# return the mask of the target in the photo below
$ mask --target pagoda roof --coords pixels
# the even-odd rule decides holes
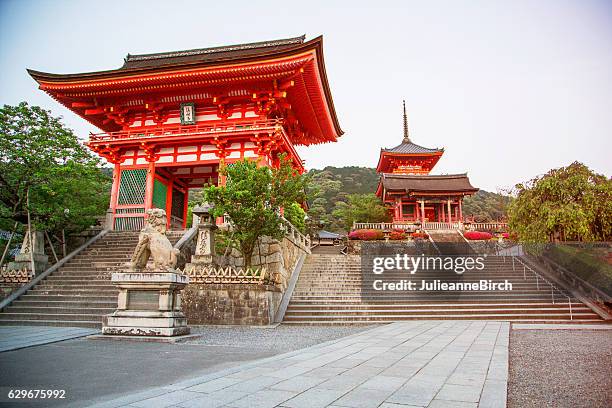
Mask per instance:
[[[409,175],[401,174],[383,173],[380,180],[378,193],[383,187],[385,191],[397,191],[409,193],[446,193],[450,192],[471,194],[477,192],[479,189],[472,186],[466,173],[461,174],[443,175]]]
[[[381,148],[379,159],[376,169],[377,172],[381,173],[393,171],[394,164],[393,163],[395,158],[402,160],[408,159],[411,160],[418,160],[427,167],[427,173],[431,170],[444,152],[444,148],[429,148],[413,143],[410,138],[407,118],[405,101],[403,101],[403,138],[401,143],[395,147],[387,149]]]
[[[392,148],[386,149],[381,149],[382,152],[386,153],[409,154],[422,154],[443,153],[445,149],[433,148],[429,148],[421,146],[411,142],[410,140],[404,140],[402,143]]]

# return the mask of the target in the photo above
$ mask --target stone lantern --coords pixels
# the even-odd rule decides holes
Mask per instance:
[[[192,264],[196,264],[206,266],[211,266],[214,264],[215,246],[214,232],[217,228],[212,214],[213,206],[207,203],[193,207],[192,213],[198,217],[199,221],[197,225],[198,230],[198,234],[195,253],[192,257]]]

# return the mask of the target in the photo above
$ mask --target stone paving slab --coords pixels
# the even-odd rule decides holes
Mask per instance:
[[[91,335],[99,333],[99,329],[67,327],[26,326],[0,326],[0,352],[15,350],[33,346],[42,345]]]
[[[612,330],[612,324],[512,324],[512,329],[515,330]]]
[[[510,324],[506,322],[478,321],[410,321],[390,324],[303,349],[253,362],[152,390],[96,405],[93,407],[172,407],[179,408],[202,407],[223,407],[228,408],[261,407],[309,408],[326,407],[362,408],[377,407],[482,407],[505,408],[508,376],[508,344]]]

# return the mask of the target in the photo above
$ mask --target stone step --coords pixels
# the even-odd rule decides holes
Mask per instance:
[[[471,314],[475,315],[486,314],[502,314],[506,315],[523,314],[552,314],[567,313],[569,316],[569,309],[566,304],[565,307],[549,307],[527,308],[471,308],[455,309],[451,308],[407,309],[346,309],[336,310],[322,309],[296,310],[289,307],[286,313],[287,317],[319,316],[332,317],[346,315],[359,316],[382,315],[388,316],[405,315],[413,315],[415,316],[437,314],[452,315]],[[575,308],[577,309],[572,308],[573,315],[577,316],[585,314],[595,315],[588,307]]]
[[[22,313],[46,315],[54,314],[62,314],[103,315],[109,314],[115,311],[117,305],[110,307],[103,308],[85,307],[66,307],[48,306],[34,307],[19,305],[7,307],[3,313]]]
[[[102,322],[103,315],[99,315],[76,313],[29,313],[7,312],[9,311],[0,313],[0,321],[15,320],[26,320],[30,321],[43,320],[52,320],[75,321],[97,321]]]
[[[454,299],[451,301],[441,301],[434,299],[429,300],[417,298],[411,299],[398,299],[394,300],[385,298],[378,301],[366,301],[359,298],[341,299],[315,298],[305,298],[301,300],[296,300],[292,298],[289,305],[327,305],[331,306],[338,305],[346,305],[350,306],[357,305],[361,305],[365,307],[371,306],[402,305],[410,306],[419,305],[427,306],[440,304],[444,305],[448,304],[463,305],[500,305],[529,304],[536,303],[542,305],[552,304],[550,297],[543,301],[540,299],[502,299],[496,298],[490,299],[485,302],[480,301],[474,302],[462,299]],[[564,302],[560,302],[561,297],[557,296],[554,304],[561,303],[567,304],[567,298],[563,296]],[[571,302],[577,304],[582,305],[583,304],[572,297]]]
[[[526,308],[569,308],[569,303],[547,303],[533,302],[499,303],[459,303],[455,302],[437,303],[424,303],[420,302],[408,303],[382,303],[378,304],[372,303],[358,303],[354,302],[350,303],[331,304],[313,303],[309,304],[297,303],[290,303],[287,310],[391,310],[395,310],[408,309],[413,310],[446,308],[451,309],[463,309],[484,308],[503,309],[507,308],[511,309]],[[583,308],[589,310],[585,305],[579,302],[571,302],[572,309]]]
[[[80,284],[71,284],[62,282],[55,284],[50,283],[46,282],[40,285],[37,285],[36,289],[41,291],[60,290],[114,290],[115,287],[109,282],[106,284],[96,284],[94,283],[82,285]]]
[[[343,315],[320,315],[286,316],[283,322],[300,321],[333,321],[340,322],[344,321],[348,322],[363,321],[377,321],[386,322],[402,320],[438,320],[442,319],[455,320],[501,320],[508,321],[521,320],[562,321],[571,321],[569,312],[565,313],[535,313],[531,314],[517,313],[498,313],[500,314],[484,313],[448,314],[441,313],[421,314],[423,315],[405,314],[392,315],[382,314],[360,315],[347,314]],[[573,321],[585,319],[591,321],[598,321],[598,315],[591,313],[577,313],[573,315]]]
[[[402,321],[403,319],[395,320],[348,320],[340,321],[332,320],[328,321],[314,320],[304,320],[299,319],[295,320],[284,320],[281,324],[292,325],[324,325],[329,326],[333,325],[360,326],[376,324],[386,324],[392,321]],[[512,321],[512,323],[535,324],[606,324],[604,320],[600,319],[588,319],[584,318],[571,320],[551,320],[544,318],[514,318],[512,319],[485,319],[483,320],[500,321]],[[448,320],[448,317],[441,316],[443,317],[433,318],[430,320]],[[461,320],[476,320],[469,317]],[[416,320],[412,318],[404,319],[405,320]],[[453,317],[453,319],[458,319],[457,317]]]
[[[36,288],[31,291],[27,293],[34,295],[54,295],[69,296],[82,297],[98,295],[112,295],[117,296],[119,290],[113,289],[106,289],[102,290],[96,289],[77,289],[73,290],[55,289],[51,289],[45,290]]]
[[[360,294],[347,294],[343,295],[339,294],[327,295],[313,294],[315,295],[305,294],[294,294],[291,301],[297,301],[301,302],[305,300],[321,301],[334,300],[354,300],[371,302],[372,301],[378,301],[383,302],[396,300],[401,301],[406,301],[411,299],[407,296],[378,296],[380,297],[369,296],[365,297]],[[455,300],[459,299],[463,300],[488,301],[503,298],[506,301],[513,300],[518,300],[523,301],[527,299],[543,301],[551,300],[552,296],[539,296],[519,294],[506,294],[501,298],[499,294],[494,294],[477,296],[464,294],[461,296],[447,296],[442,294],[437,296],[419,297],[414,295],[413,299],[417,300],[432,301],[439,301],[446,298],[450,300]],[[558,295],[555,295],[555,302],[567,302],[567,297]]]
[[[84,320],[76,321],[54,320],[2,320],[1,318],[2,314],[0,314],[0,326],[41,326],[64,327],[72,327],[95,328],[101,328],[101,321],[96,321]]]
[[[41,301],[46,302],[57,301],[61,301],[68,300],[66,301],[87,302],[117,302],[117,293],[111,294],[104,296],[97,293],[95,295],[74,297],[70,295],[68,296],[55,294],[53,295],[37,294],[33,294],[29,292],[18,299],[28,301]]]
[[[48,307],[52,308],[57,307],[68,307],[77,309],[88,308],[110,308],[114,310],[117,306],[117,300],[113,296],[112,301],[87,301],[83,300],[79,301],[68,300],[23,300],[19,299],[12,303],[10,307],[16,306],[23,307]]]
[[[102,279],[95,279],[89,275],[85,275],[81,276],[74,277],[66,276],[52,276],[45,279],[43,283],[47,283],[54,284],[59,283],[74,284],[72,285],[80,284],[84,285],[89,284],[98,284],[96,285],[110,284],[111,282],[110,277]]]

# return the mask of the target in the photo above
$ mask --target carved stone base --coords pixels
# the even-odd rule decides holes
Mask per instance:
[[[112,282],[119,290],[117,310],[104,318],[102,333],[106,335],[149,336],[177,336],[189,334],[190,330],[187,324],[187,320],[181,310],[181,291],[188,282],[188,277],[175,272],[155,272],[151,273],[116,273],[112,275]]]
[[[31,254],[27,253],[25,254],[19,254],[15,256],[15,261],[9,262],[7,270],[23,271],[22,270],[32,271],[32,265]],[[48,256],[43,254],[34,254],[34,264],[35,270],[33,275],[37,275],[45,271],[48,267]]]

